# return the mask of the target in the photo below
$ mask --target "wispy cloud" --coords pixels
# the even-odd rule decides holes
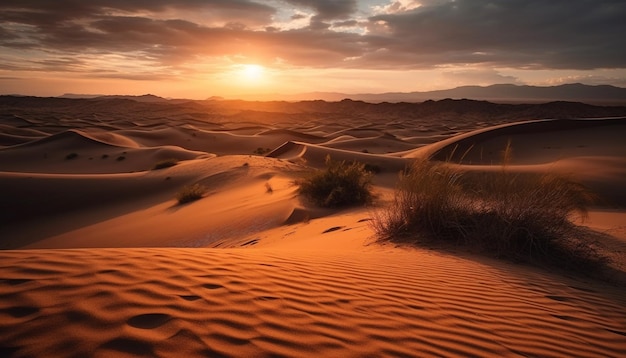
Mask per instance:
[[[626,68],[626,48],[622,35],[626,33],[626,3],[622,0],[528,0],[482,1],[477,0],[367,1],[367,6],[355,0],[154,0],[146,1],[110,0],[75,1],[69,0],[4,0],[0,5],[0,60],[3,69],[21,69],[35,71],[83,71],[110,77],[124,72],[127,77],[184,73],[186,68],[204,63],[220,64],[253,62],[286,67],[374,69],[437,69],[449,66],[479,66],[483,68],[562,69],[583,70],[601,68]],[[93,67],[95,59],[105,55],[114,55],[124,59],[115,63],[117,68]]]

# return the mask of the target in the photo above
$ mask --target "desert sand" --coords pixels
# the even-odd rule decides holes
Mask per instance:
[[[0,229],[0,307],[0,357],[103,357],[118,356],[243,357],[318,356],[332,357],[425,356],[465,356],[618,357],[626,354],[626,250],[626,116],[574,119],[569,116],[534,116],[535,112],[482,114],[473,110],[407,116],[398,108],[341,102],[342,110],[333,112],[329,103],[306,102],[296,111],[291,104],[199,102],[159,105],[120,100],[3,99],[0,120],[0,186],[2,194]],[[612,276],[603,281],[561,271],[514,263],[449,248],[397,246],[378,242],[369,223],[374,211],[383,209],[392,197],[399,173],[416,158],[450,159],[464,170],[500,170],[502,150],[509,142],[513,155],[507,167],[513,171],[555,171],[565,173],[591,188],[601,199],[586,219],[577,223],[596,233],[599,249],[611,257]],[[372,207],[320,209],[299,198],[294,181],[316,168],[322,168],[327,155],[336,160],[360,161],[381,168],[372,180],[377,198]],[[198,201],[179,206],[174,196],[184,185],[202,183],[209,191]],[[157,161],[178,159],[173,167],[153,170]]]

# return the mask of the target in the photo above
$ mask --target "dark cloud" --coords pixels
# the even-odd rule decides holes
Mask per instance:
[[[271,6],[248,0],[181,0],[177,1],[167,0],[91,0],[87,1],[65,0],[48,1],[44,0],[3,0],[0,4],[0,20],[29,24],[45,27],[56,25],[65,21],[106,16],[123,12],[129,15],[133,15],[139,12],[150,12],[156,14],[168,11],[205,11],[208,16],[226,19],[230,22],[250,22],[256,24],[271,22],[271,18],[277,10]]]
[[[426,5],[407,12],[374,16],[369,19],[374,24],[384,24],[389,33],[377,33],[371,40],[389,50],[388,57],[366,56],[383,65],[398,64],[402,65],[413,64],[419,66],[446,63],[481,63],[524,68],[548,68],[581,69],[626,67],[626,47],[623,42],[626,31],[626,2],[619,0],[519,0],[497,1],[458,0],[454,1],[431,1]]]
[[[339,67],[387,69],[423,68],[452,64],[478,64],[496,67],[570,69],[626,68],[626,47],[622,36],[626,33],[626,2],[605,0],[518,0],[496,1],[460,0],[453,1],[437,0],[424,1],[421,7],[411,10],[398,8],[396,13],[376,15],[364,20],[356,17],[357,1],[284,0],[289,4],[315,11],[308,28],[282,30],[272,22],[276,10],[258,0],[189,0],[177,1],[155,0],[132,1],[111,0],[69,1],[4,0],[0,5],[0,46],[9,51],[30,49],[43,52],[59,62],[5,63],[4,67],[28,68],[73,71],[88,70],[88,66],[67,61],[73,56],[107,54],[116,54],[158,67],[181,66],[203,56],[242,58],[251,61],[271,63],[279,58],[288,64],[324,68]],[[219,24],[202,22],[194,17],[179,14],[199,13],[205,11],[220,20]],[[368,31],[365,35],[347,31],[356,26],[367,26]],[[7,60],[0,51],[0,63]]]
[[[294,5],[301,6],[313,9],[316,13],[315,17],[320,21],[324,21],[338,19],[345,19],[357,11],[357,0],[286,0],[286,2]]]

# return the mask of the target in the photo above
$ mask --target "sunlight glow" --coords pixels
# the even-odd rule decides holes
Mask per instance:
[[[262,66],[254,64],[247,64],[241,66],[239,73],[241,80],[246,81],[250,84],[252,84],[261,80],[263,76],[264,72],[264,68]]]

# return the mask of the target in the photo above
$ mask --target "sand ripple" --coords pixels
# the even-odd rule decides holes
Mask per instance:
[[[545,356],[581,356],[618,357],[626,346],[626,296],[623,289],[592,283],[556,279],[550,275],[502,263],[492,266],[469,260],[425,251],[373,249],[366,252],[291,252],[287,255],[262,249],[249,250],[215,249],[102,249],[98,250],[41,250],[1,252],[0,289],[0,353],[4,356],[217,356]]]

